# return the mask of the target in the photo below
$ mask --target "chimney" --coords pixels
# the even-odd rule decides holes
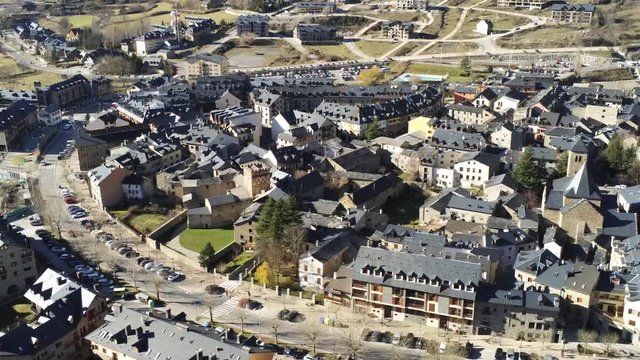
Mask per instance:
[[[337,278],[337,272],[333,272],[333,279],[336,280]]]
[[[203,351],[202,349],[198,349],[196,353],[196,360],[203,360],[204,356],[203,355]]]
[[[142,327],[138,327],[137,329],[136,327],[136,335],[138,339],[141,339],[143,335],[143,331]]]
[[[62,285],[66,283],[67,279],[63,277],[58,277],[57,279],[57,283],[58,285]]]
[[[319,247],[319,240],[316,240],[315,242],[315,246],[318,247]]]
[[[132,324],[128,324],[126,327],[126,335],[133,335],[134,333],[133,329],[131,325]]]

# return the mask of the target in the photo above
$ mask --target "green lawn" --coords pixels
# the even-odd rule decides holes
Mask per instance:
[[[354,60],[355,56],[351,52],[343,43],[339,45],[307,45],[305,46],[309,51],[318,55],[329,61],[346,60]]]
[[[187,249],[197,252],[200,252],[204,247],[207,242],[211,243],[216,252],[226,247],[234,241],[234,234],[233,229],[218,228],[220,229],[187,229],[179,235],[180,244]]]
[[[35,80],[36,81],[41,81],[44,86],[49,85],[59,81],[62,79],[60,75],[48,72],[32,71],[25,68],[21,68],[12,58],[0,53],[0,72],[8,71],[9,76],[0,76],[0,87],[17,90],[33,90]]]
[[[239,255],[234,259],[226,264],[224,271],[224,273],[228,273],[239,267],[243,265],[257,254],[254,252],[245,251]]]
[[[112,214],[132,228],[141,233],[147,234],[153,231],[168,220],[170,218],[165,215],[149,213],[134,214],[126,219],[127,210],[115,210],[111,212]]]
[[[398,46],[398,43],[388,42],[372,41],[362,40],[355,43],[355,45],[365,53],[373,57],[378,57],[384,55],[392,49]]]
[[[463,70],[458,67],[435,64],[419,63],[412,63],[406,70],[407,73],[421,74],[440,75],[448,75],[451,82],[462,82],[469,81],[473,80],[472,77],[463,76]]]
[[[1,306],[0,307],[0,331],[16,323],[16,320],[20,320],[24,321],[28,323],[33,321],[36,319],[36,315],[31,312],[31,308],[30,304],[27,300],[23,298],[19,298],[19,299]]]

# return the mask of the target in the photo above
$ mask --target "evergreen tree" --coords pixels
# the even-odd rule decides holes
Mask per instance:
[[[207,272],[214,268],[215,264],[215,250],[209,241],[201,251],[198,260],[201,267],[206,268]]]
[[[614,135],[604,153],[610,169],[616,173],[626,173],[630,168],[636,158],[635,153],[635,149],[631,148],[625,149],[620,136],[618,135]]]
[[[530,148],[526,148],[521,156],[516,163],[512,173],[513,178],[521,188],[539,193],[543,190],[547,175],[544,166],[533,158],[533,150]]]
[[[563,152],[558,158],[555,169],[554,173],[554,177],[558,178],[567,176],[568,157],[568,153],[567,152]]]
[[[366,139],[370,141],[376,138],[384,135],[384,130],[381,128],[377,119],[374,119],[372,123],[367,126],[364,133]]]

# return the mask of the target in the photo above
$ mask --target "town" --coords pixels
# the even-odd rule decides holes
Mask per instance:
[[[424,0],[301,2],[191,0],[126,2],[53,0],[44,2],[0,1],[0,360],[75,359],[205,360],[320,359],[464,359],[526,360],[633,358],[640,355],[640,257],[640,143],[640,21],[640,3],[570,3],[542,0]]]

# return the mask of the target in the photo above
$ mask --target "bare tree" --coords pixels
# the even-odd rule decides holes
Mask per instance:
[[[308,340],[311,345],[312,349],[312,353],[316,354],[316,347],[317,343],[323,332],[323,330],[320,326],[318,322],[312,319],[304,325],[303,333],[304,337]]]
[[[134,291],[137,291],[137,281],[139,273],[139,269],[135,267],[131,267],[129,270],[129,274],[133,283]]]
[[[274,319],[269,322],[269,326],[271,329],[273,333],[276,345],[278,344],[278,338],[279,334],[281,334],[280,330],[283,324],[282,321],[276,318],[277,319]]]
[[[615,344],[619,343],[620,339],[620,338],[619,334],[615,332],[610,331],[606,333],[605,333],[600,337],[600,341],[601,341],[605,349],[605,354],[610,357],[613,353],[612,348]]]
[[[161,289],[164,285],[164,280],[158,276],[152,276],[151,278],[151,282],[155,291],[157,300],[160,300],[160,291]]]
[[[242,33],[239,38],[239,42],[240,46],[244,46],[244,47],[252,45],[255,41],[256,38],[254,34],[252,33]]]
[[[588,344],[596,341],[598,337],[598,335],[595,331],[584,329],[579,329],[577,333],[577,337],[579,342],[585,344],[583,345],[584,349],[585,354]]]
[[[361,337],[362,331],[361,327],[356,327],[345,331],[343,335],[343,341],[348,353],[348,356],[355,359],[359,357],[363,346],[364,346],[364,342]]]
[[[240,323],[241,329],[241,333],[244,332],[244,325],[246,320],[248,319],[249,315],[246,310],[247,309],[242,308],[238,308],[240,309],[237,309],[236,316],[238,320]]]
[[[214,299],[210,297],[206,297],[204,301],[204,305],[208,308],[209,314],[209,318],[211,323],[213,323],[213,308],[215,307],[216,303]]]

